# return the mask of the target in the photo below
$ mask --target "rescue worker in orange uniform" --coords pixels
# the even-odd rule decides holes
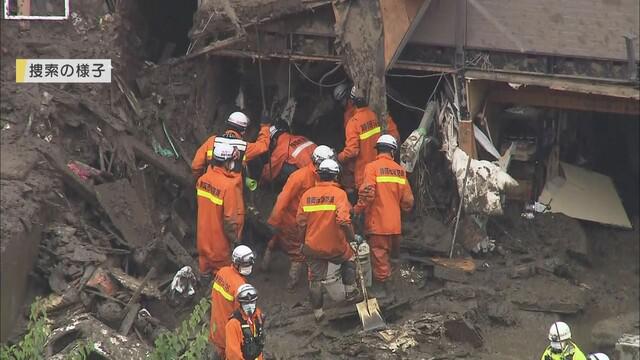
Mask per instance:
[[[245,183],[249,187],[251,191],[255,190],[256,182],[252,179],[241,175],[246,175],[245,167],[246,163],[258,157],[267,151],[269,146],[269,127],[270,121],[268,117],[262,115],[261,122],[261,128],[255,143],[248,143],[243,139],[246,129],[249,124],[249,120],[247,116],[241,112],[234,112],[228,117],[226,125],[226,130],[222,136],[212,136],[197,150],[192,163],[192,171],[195,177],[205,170],[209,160],[210,161],[215,147],[221,144],[226,144],[231,145],[235,149],[232,173],[236,175],[236,183],[238,196],[242,197],[243,189]],[[238,203],[238,218],[237,237],[241,240],[245,219],[245,206],[244,201]]]
[[[209,341],[216,347],[219,355],[224,358],[225,350],[225,327],[229,318],[234,311],[238,309],[240,305],[235,297],[235,295],[242,285],[246,284],[245,277],[251,274],[253,265],[255,260],[254,254],[250,248],[244,245],[239,245],[234,250],[232,256],[232,265],[221,268],[217,273],[214,279],[211,292],[211,301],[212,305],[211,312]]]
[[[289,176],[296,170],[304,167],[312,162],[312,154],[317,145],[303,136],[291,134],[289,126],[285,121],[279,121],[270,127],[270,143],[269,147],[270,153],[270,160],[263,168],[261,180],[269,182],[274,182],[280,184],[284,184]]]
[[[242,194],[237,191],[238,177],[232,172],[234,148],[224,143],[215,147],[211,165],[205,173],[196,182],[197,205],[198,209],[197,218],[197,246],[199,257],[199,272],[214,274],[222,267],[230,264],[230,250],[233,245],[239,242],[238,229],[240,222],[238,210],[240,205],[243,201]]]
[[[298,231],[296,224],[296,215],[302,194],[315,185],[319,178],[317,174],[317,168],[324,159],[336,158],[334,151],[326,145],[320,145],[313,151],[311,164],[297,170],[290,176],[277,198],[268,222],[277,231],[269,242],[263,258],[263,269],[268,270],[273,250],[278,247],[288,254],[291,264],[287,286],[290,290],[294,288],[298,281],[305,260],[300,249],[304,239]]]
[[[354,209],[356,215],[364,212],[365,220],[364,230],[371,249],[371,258],[374,280],[374,291],[386,292],[387,282],[391,274],[391,265],[389,259],[390,252],[398,252],[401,230],[401,211],[407,212],[411,210],[414,203],[414,199],[410,185],[407,180],[405,170],[394,161],[394,155],[398,148],[396,140],[393,136],[385,134],[379,137],[376,144],[378,154],[375,160],[365,166],[363,183],[360,188],[358,202]]]
[[[252,143],[248,143],[244,140],[244,136],[249,123],[248,117],[243,112],[233,112],[228,118],[226,124],[226,128],[222,136],[211,135],[198,149],[191,164],[193,176],[197,178],[203,174],[212,158],[214,148],[216,144],[226,142],[239,147],[239,151],[243,153],[242,162],[246,163],[258,157],[267,151],[269,147],[269,131],[270,119],[265,116],[261,116],[261,127],[256,141]],[[240,142],[231,140],[241,140]],[[239,144],[244,146],[237,146]]]
[[[261,311],[257,306],[258,292],[251,284],[244,284],[237,290],[236,301],[241,305],[238,309],[234,311],[225,327],[226,337],[225,360],[263,360],[263,349],[265,344],[264,325],[264,317]]]
[[[363,177],[364,166],[375,159],[375,144],[382,131],[377,116],[368,106],[364,98],[356,96],[357,90],[355,86],[351,89],[350,95],[355,105],[355,109],[350,119],[346,122],[345,129],[345,146],[338,156],[338,160],[348,172],[353,168],[353,181],[348,174],[342,178],[342,183],[346,190],[350,195],[351,201],[355,202],[355,193],[362,183]],[[390,115],[387,119],[387,131],[399,139],[398,129]]]
[[[324,316],[323,303],[322,281],[326,279],[329,261],[340,266],[347,299],[354,299],[358,294],[355,284],[355,256],[349,243],[355,240],[350,217],[351,206],[347,198],[345,191],[341,189],[336,181],[339,173],[339,165],[334,159],[325,159],[318,167],[319,182],[303,194],[298,208],[296,220],[305,237],[302,251],[306,258],[309,269],[309,279],[310,299],[316,320],[320,321]]]
[[[336,86],[333,93],[334,99],[338,102],[345,108],[343,118],[344,126],[345,130],[348,121],[355,113],[356,108],[354,104],[355,94],[357,90],[355,86],[352,86],[350,91],[348,83],[343,83]],[[399,143],[400,139],[400,135],[394,120],[389,114],[387,120],[387,133],[393,136]]]

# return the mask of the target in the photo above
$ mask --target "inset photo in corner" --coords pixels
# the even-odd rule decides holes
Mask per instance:
[[[69,0],[3,0],[4,18],[6,19],[25,20],[64,20],[69,18],[70,11],[69,8]]]

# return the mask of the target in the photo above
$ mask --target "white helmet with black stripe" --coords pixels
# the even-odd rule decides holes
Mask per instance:
[[[335,158],[335,152],[329,147],[325,145],[319,145],[314,150],[312,154],[312,160],[316,167],[320,165],[323,161],[327,159],[331,159]]]

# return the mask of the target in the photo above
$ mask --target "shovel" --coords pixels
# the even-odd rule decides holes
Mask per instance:
[[[358,254],[359,247],[362,242],[362,238],[360,236],[356,250],[356,267],[363,294],[363,301],[356,304],[356,307],[364,329],[365,331],[378,330],[376,329],[386,328],[386,324],[380,313],[380,309],[376,298],[369,299],[367,293],[364,277]]]

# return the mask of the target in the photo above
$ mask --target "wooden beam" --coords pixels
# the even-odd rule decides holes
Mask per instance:
[[[387,57],[385,53],[385,63],[387,71],[392,68],[399,58],[406,45],[409,41],[420,22],[427,10],[432,0],[424,0],[414,17],[410,20],[411,22],[404,34],[401,40],[395,49],[392,56],[387,63]],[[408,13],[412,7],[407,5],[406,3],[405,7]],[[385,34],[385,51],[387,51],[386,44],[386,31]]]
[[[640,115],[640,104],[637,100],[607,96],[587,94],[567,91],[562,91],[539,87],[527,87],[516,90],[505,84],[491,90],[487,100],[496,103],[511,103],[523,105],[585,111],[631,115]]]
[[[17,15],[22,16],[30,16],[31,14],[31,0],[18,0],[17,3]],[[10,0],[5,0],[8,1]]]

